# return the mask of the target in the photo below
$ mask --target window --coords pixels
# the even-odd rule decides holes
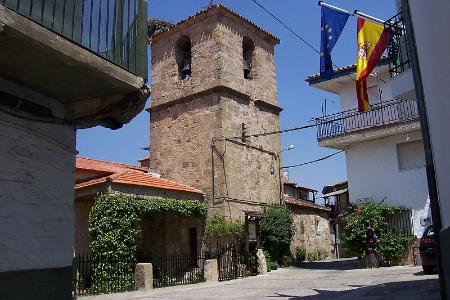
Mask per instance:
[[[176,60],[178,67],[178,73],[179,79],[183,80],[188,79],[191,77],[191,42],[190,38],[186,36],[181,36],[177,42],[176,47]]]
[[[408,142],[397,144],[398,166],[400,171],[406,170],[425,167],[425,155],[422,140],[418,140],[416,141]]]
[[[244,78],[247,79],[252,79],[252,69],[253,63],[254,47],[254,43],[250,38],[246,37],[244,37],[242,46],[243,50],[243,68]]]

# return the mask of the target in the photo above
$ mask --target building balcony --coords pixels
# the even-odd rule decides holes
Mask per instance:
[[[147,77],[147,0],[0,0],[0,66],[0,79],[6,81],[8,85],[15,84],[19,88],[26,88],[62,103],[65,107],[65,119],[76,124],[81,128],[102,125],[112,128],[117,128],[130,120],[142,109],[149,94],[145,85]],[[4,83],[0,86],[5,94],[17,95],[4,87]]]
[[[414,82],[409,54],[407,35],[406,34],[407,30],[403,20],[403,16],[401,12],[385,22],[385,29],[393,32],[393,37],[388,47],[388,55],[390,63],[389,69],[391,77],[391,84],[392,96],[396,98],[405,100],[409,99],[414,100],[416,99]]]
[[[404,132],[416,130],[420,128],[418,111],[416,102],[409,100],[393,100],[380,104],[371,105],[371,110],[366,112],[358,112],[357,109],[345,111],[338,113],[316,118],[316,122],[318,130],[317,135],[320,147],[321,146],[339,149],[344,149],[347,145],[358,142],[395,134],[399,132]]]

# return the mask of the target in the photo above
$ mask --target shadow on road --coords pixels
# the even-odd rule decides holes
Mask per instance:
[[[357,262],[357,258],[351,259],[335,260],[329,261],[307,262],[303,263],[293,266],[295,268],[303,269],[326,270],[345,270],[358,269]]]
[[[282,298],[291,300],[302,299],[312,300],[319,299],[333,299],[345,296],[345,299],[424,299],[440,299],[439,288],[439,283],[438,279],[428,279],[424,280],[397,282],[392,282],[383,284],[360,287],[351,290],[343,291],[333,291],[317,289],[313,289],[318,293],[316,295],[304,296],[297,296],[279,293],[267,297],[270,298]]]

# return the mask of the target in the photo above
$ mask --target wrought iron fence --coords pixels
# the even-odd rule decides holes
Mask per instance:
[[[412,221],[412,211],[410,210],[406,210],[391,216],[386,217],[386,223],[387,221],[389,227],[394,228],[395,228],[405,235],[410,236],[414,235],[414,231]]]
[[[210,252],[208,257],[217,258],[218,262],[219,276],[219,281],[223,281],[236,279],[242,277],[253,276],[257,274],[257,264],[256,253],[250,252],[237,245],[227,245]]]
[[[408,45],[405,25],[403,21],[403,15],[401,11],[398,14],[387,20],[384,24],[386,30],[393,32],[393,37],[390,42],[388,46],[388,56],[390,59],[390,73],[391,77],[392,77],[406,70],[411,68],[411,61],[409,57],[408,49]]]
[[[75,295],[83,295],[129,291],[135,289],[134,278],[135,260],[125,260],[111,259],[107,257],[99,256],[93,256],[89,254],[79,254],[74,259],[74,287]]]
[[[145,262],[152,263],[153,269],[153,286],[156,288],[179,285],[199,283],[205,281],[204,272],[204,266],[205,258],[204,256],[190,253],[173,253],[169,254],[165,253],[141,253],[143,252],[137,254],[137,262]]]
[[[0,3],[7,7],[61,35],[135,74],[147,79],[147,1],[143,0],[0,0]]]
[[[316,118],[317,129],[318,129],[317,135],[319,140],[343,135],[365,129],[414,120],[418,120],[419,118],[416,101],[408,100],[393,100],[388,102],[380,103],[371,106],[371,110],[364,112],[359,112],[355,109],[342,112],[326,116],[320,118]]]

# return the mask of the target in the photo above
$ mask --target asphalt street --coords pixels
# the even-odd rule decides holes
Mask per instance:
[[[355,263],[351,260],[341,260],[310,263],[306,263],[295,267],[284,268],[262,275],[229,281],[216,283],[189,285],[143,291],[139,291],[119,294],[79,297],[84,300],[129,299],[194,299],[198,300],[207,299],[300,299],[358,299],[377,300],[386,299],[393,300],[440,299],[439,292],[439,284],[437,275],[424,275],[420,266],[405,266],[371,269],[355,269]]]

